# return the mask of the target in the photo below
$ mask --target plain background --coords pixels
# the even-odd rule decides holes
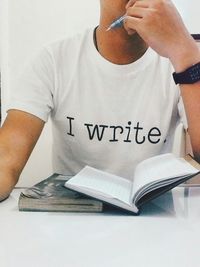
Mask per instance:
[[[99,14],[99,0],[76,0],[78,1],[67,0],[0,0],[0,34],[1,56],[2,89],[3,117],[5,118],[6,114],[5,110],[9,99],[9,90],[10,86],[14,81],[25,61],[42,46],[55,40],[68,37],[89,27],[93,27],[98,24]],[[52,139],[51,132],[51,124],[48,122],[42,135],[34,150],[34,151],[23,172],[20,181],[19,186],[30,186],[39,181],[45,178],[52,173],[51,162],[51,143]],[[200,10],[200,2],[196,0],[174,0],[191,34],[192,33],[200,33],[200,23],[197,10]]]

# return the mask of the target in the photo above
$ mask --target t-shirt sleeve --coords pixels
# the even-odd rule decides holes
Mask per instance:
[[[28,64],[25,65],[19,76],[16,80],[11,86],[11,91],[9,104],[6,110],[15,109],[30,113],[31,114],[36,116],[46,122],[52,109],[54,108],[53,98],[53,94],[55,89],[55,74],[53,62],[53,59],[50,52],[45,47],[31,59]]]

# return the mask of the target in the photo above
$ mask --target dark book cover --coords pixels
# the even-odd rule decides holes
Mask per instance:
[[[53,175],[44,180],[30,188],[26,189],[25,191],[20,194],[18,205],[20,211],[37,211],[60,212],[66,211],[70,212],[102,212],[103,208],[102,202],[83,195],[79,193],[72,191],[64,187],[65,182],[73,176],[65,176],[57,174],[53,174]]]

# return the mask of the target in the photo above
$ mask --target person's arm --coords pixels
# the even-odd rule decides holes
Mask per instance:
[[[127,17],[124,22],[125,28],[130,35],[136,31],[150,47],[162,56],[169,58],[176,72],[181,72],[200,61],[200,50],[186,28],[176,8],[170,0],[131,0],[127,5]],[[188,129],[195,158],[200,162],[200,81],[194,84],[184,85],[180,85],[181,92],[185,108],[188,121]]]
[[[196,82],[198,83],[190,84],[184,84],[180,85],[181,93],[184,104],[185,109],[188,123],[188,132],[190,137],[193,153],[195,158],[199,163],[200,161],[200,82]],[[194,46],[193,50],[191,45],[191,50],[186,51],[182,53],[182,57],[185,59],[181,61],[178,57],[174,57],[173,62],[174,67],[176,71],[177,72],[181,72],[191,66],[196,62],[200,62],[200,52],[198,47],[196,50]],[[194,55],[194,59],[192,59],[192,55]]]
[[[22,171],[37,141],[41,133],[45,122],[35,116],[28,113],[16,110],[10,110],[5,121],[3,125],[0,129],[0,201],[2,201],[8,197],[17,182]]]

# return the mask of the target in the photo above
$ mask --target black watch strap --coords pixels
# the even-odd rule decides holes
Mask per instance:
[[[180,73],[178,73],[174,72],[173,75],[174,80],[176,84],[192,84],[197,82],[200,81],[200,62],[190,67],[184,71]]]

